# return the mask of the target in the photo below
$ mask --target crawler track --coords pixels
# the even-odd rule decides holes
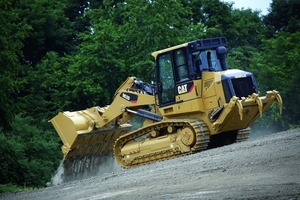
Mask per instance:
[[[209,142],[209,131],[207,127],[203,122],[196,120],[168,120],[153,124],[124,135],[119,138],[116,142],[114,148],[114,155],[119,165],[126,168],[128,167],[142,165],[151,163],[156,161],[160,161],[173,158],[200,151],[207,149]],[[121,152],[122,148],[127,142],[148,134],[152,131],[156,130],[160,131],[165,129],[168,127],[172,127],[176,130],[182,129],[182,128],[186,127],[190,128],[194,132],[196,140],[190,147],[190,152],[183,152],[178,149],[171,148],[168,150],[164,150],[159,152],[151,153],[141,156],[137,157],[132,161],[130,163],[125,161]],[[178,136],[178,132],[175,132],[175,135]]]

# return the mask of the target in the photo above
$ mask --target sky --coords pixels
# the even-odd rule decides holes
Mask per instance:
[[[269,13],[268,10],[272,1],[273,0],[222,0],[225,2],[234,2],[233,8],[237,8],[239,9],[243,8],[246,9],[250,8],[255,11],[261,11],[261,15],[265,15]]]

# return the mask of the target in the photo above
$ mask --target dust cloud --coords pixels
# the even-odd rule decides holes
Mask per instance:
[[[113,156],[114,155],[105,155],[107,156],[97,157],[86,157],[79,160],[65,161],[61,161],[61,162],[55,174],[51,179],[51,181],[47,183],[47,186],[50,186],[59,185],[66,182],[88,178],[94,176],[102,176],[100,175],[106,174],[113,173],[121,169],[121,168],[116,162]]]
[[[249,137],[250,140],[265,136],[274,134],[281,131],[282,130],[278,130],[274,127],[267,127],[261,128],[263,127],[257,128],[258,127],[253,127],[253,129],[251,129],[250,139]]]
[[[62,176],[63,178],[64,170],[63,165],[63,161],[61,161],[59,165],[57,170],[56,171],[55,175],[51,178],[51,181],[47,183],[47,186],[56,185],[60,185],[62,183],[63,179]]]

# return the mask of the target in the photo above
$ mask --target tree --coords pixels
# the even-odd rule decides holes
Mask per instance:
[[[300,6],[300,1],[296,0],[273,0],[271,4],[270,11],[270,12],[264,19],[265,24],[269,27],[270,31],[270,36],[275,33],[279,31],[284,31],[294,33],[300,30],[300,12],[299,14]]]
[[[180,1],[165,1],[161,0],[153,1],[147,1],[131,0],[124,3],[119,3],[117,7],[118,11],[116,12],[118,21],[116,21],[122,35],[119,37],[121,46],[120,50],[123,59],[126,60],[126,66],[128,70],[127,74],[134,75],[148,81],[152,78],[154,62],[151,56],[151,52],[165,48],[185,42],[185,35],[188,30],[189,22],[188,17],[190,12],[189,8],[184,7]]]
[[[16,115],[12,122],[12,130],[8,132],[0,131],[0,140],[1,144],[0,149],[0,156],[1,168],[0,172],[1,178],[0,184],[7,184],[9,183],[21,186],[38,187],[45,186],[46,181],[49,181],[57,166],[61,157],[58,146],[58,139],[52,136],[54,133],[40,129],[38,126],[33,125],[34,121],[31,117],[24,117],[21,115]]]
[[[20,2],[16,6],[20,9],[19,14],[22,19],[30,26],[30,31],[23,43],[24,64],[28,64],[34,66],[45,56],[48,51],[54,51],[62,55],[67,52],[71,52],[73,48],[73,43],[74,33],[71,28],[71,24],[67,17],[65,13],[66,5],[66,1],[44,0],[25,0]]]
[[[124,62],[121,57],[122,52],[117,41],[119,36],[118,31],[114,24],[109,20],[101,18],[99,23],[94,23],[94,24],[89,33],[81,34],[81,38],[82,42],[78,49],[78,53],[70,57],[71,61],[68,67],[67,82],[67,86],[70,90],[70,96],[73,102],[73,109],[77,107],[81,107],[81,109],[97,105],[105,105],[110,103],[115,91],[126,77],[124,73]]]
[[[14,100],[14,94],[17,90],[16,75],[20,70],[20,66],[19,58],[23,55],[21,50],[23,46],[23,40],[27,35],[28,27],[20,17],[18,13],[18,9],[14,8],[12,1],[0,1],[0,8],[1,9],[0,16],[0,24],[1,22],[0,31],[0,72],[1,70],[0,79],[0,127],[3,127],[7,129],[15,111]]]
[[[78,45],[79,41],[76,34],[80,31],[85,31],[86,23],[82,22],[83,24],[75,23],[76,19],[82,17],[83,13],[79,13],[81,5],[76,5],[79,7],[76,14],[70,12],[70,9],[74,7],[75,2],[68,4],[68,0],[58,2],[56,1],[40,0],[30,1],[26,1],[19,2],[14,6],[18,8],[19,14],[30,28],[30,30],[23,42],[24,45],[23,50],[24,58],[18,58],[23,63],[22,67],[17,75],[16,80],[18,84],[18,89],[15,93],[16,104],[19,110],[29,115],[33,115],[37,116],[37,123],[42,124],[40,121],[46,122],[53,113],[64,108],[68,108],[69,103],[66,97],[63,101],[64,94],[62,89],[58,95],[57,89],[66,87],[67,57],[64,56],[71,53],[76,49],[74,45]],[[70,22],[68,15],[70,16],[71,20]],[[73,28],[79,28],[76,30]]]
[[[281,130],[300,124],[300,109],[298,100],[300,99],[300,90],[297,86],[300,80],[298,64],[300,63],[300,32],[294,33],[287,33],[283,32],[277,34],[274,38],[264,41],[264,46],[262,50],[256,53],[256,57],[252,65],[257,78],[258,83],[260,83],[260,88],[263,93],[268,90],[276,89],[281,93],[284,103],[284,108],[283,117],[280,123],[274,119],[277,119],[275,112],[270,114],[270,123],[274,121],[273,125]]]
[[[65,57],[61,57],[55,52],[48,52],[40,62],[33,68],[27,66],[27,76],[23,77],[19,77],[19,79],[23,80],[23,84],[20,84],[19,88],[20,92],[18,94],[17,102],[19,110],[22,110],[22,112],[29,116],[35,116],[36,124],[47,127],[48,121],[56,113],[63,110],[71,108],[71,104],[68,91],[72,92],[72,88],[67,88],[67,84],[68,71],[67,67],[70,61]]]
[[[250,9],[244,10],[240,10],[236,9],[231,12],[232,18],[232,23],[228,27],[226,31],[226,36],[228,39],[229,46],[229,50],[228,59],[229,67],[234,68],[242,69],[251,71],[250,66],[255,55],[254,54],[259,50],[262,45],[262,41],[266,32],[266,28],[258,14],[258,12],[254,12]]]

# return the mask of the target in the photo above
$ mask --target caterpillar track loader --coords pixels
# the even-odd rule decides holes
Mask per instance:
[[[229,69],[226,64],[226,38],[218,37],[193,41],[152,53],[156,63],[156,82],[155,87],[141,81],[134,77],[129,77],[116,91],[112,102],[109,106],[101,107],[96,106],[85,110],[70,112],[62,112],[50,120],[63,142],[62,151],[64,155],[64,161],[65,173],[78,173],[101,164],[101,159],[107,156],[114,156],[118,164],[122,167],[127,168],[197,152],[204,150],[210,147],[223,145],[246,140],[249,134],[249,126],[271,106],[277,100],[281,114],[282,110],[282,100],[278,91],[268,91],[265,96],[260,96],[258,92],[258,86],[252,73],[236,69]],[[139,116],[145,119],[142,127],[136,130],[131,130],[130,119],[135,116]]]

